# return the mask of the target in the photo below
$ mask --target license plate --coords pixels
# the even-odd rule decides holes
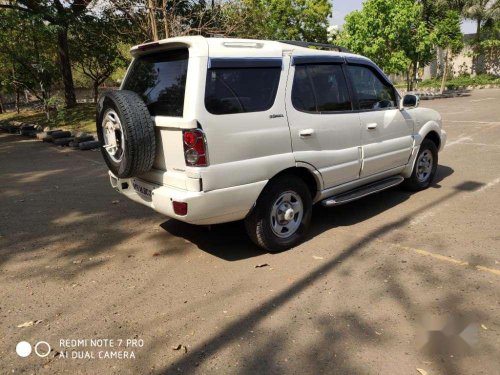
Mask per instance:
[[[136,192],[144,198],[150,201],[151,201],[152,197],[152,191],[154,188],[153,186],[145,183],[141,181],[134,179],[132,182],[133,187]]]

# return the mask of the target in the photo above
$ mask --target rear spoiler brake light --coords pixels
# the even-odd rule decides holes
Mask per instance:
[[[153,49],[159,46],[161,44],[158,42],[152,42],[154,43],[149,43],[138,46],[138,50],[143,51],[144,51],[148,50]]]

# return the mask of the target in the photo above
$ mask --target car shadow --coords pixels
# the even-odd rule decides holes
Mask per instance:
[[[450,167],[442,165],[438,165],[435,177],[433,182],[431,186],[431,188],[440,188],[442,187],[439,183],[454,173],[454,170]]]
[[[170,219],[160,224],[161,228],[173,236],[182,238],[194,244],[200,249],[212,255],[228,261],[235,261],[247,259],[267,253],[254,244],[247,236],[243,221],[207,226],[197,226]],[[332,208],[325,208],[318,204],[313,207],[313,214],[311,226],[306,241],[311,239],[327,230],[337,227],[343,227],[359,223],[374,217],[402,203],[411,197],[412,193],[397,187],[361,199],[348,204]],[[441,188],[440,182],[455,172],[448,166],[439,165],[437,170],[435,179],[431,188]]]

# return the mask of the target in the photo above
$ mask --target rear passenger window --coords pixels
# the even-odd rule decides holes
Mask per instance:
[[[312,65],[297,65],[295,69],[295,73],[292,91],[292,103],[295,108],[300,111],[320,113],[325,112],[348,111],[352,110],[352,105],[343,71],[341,66],[337,64],[320,64]]]
[[[391,85],[381,79],[369,68],[364,66],[348,65],[347,69],[350,75],[354,90],[357,96],[359,106],[361,110],[370,110],[394,108],[396,107],[396,100],[395,91]]]
[[[153,115],[182,117],[183,113],[185,90],[188,62],[188,49],[182,50],[166,51],[138,57],[133,63],[127,76],[123,86],[123,90],[130,90],[139,94],[143,98],[152,116]]]
[[[260,68],[215,68],[208,71],[206,84],[205,103],[207,109],[210,113],[220,115],[227,114],[254,112],[265,111],[271,108],[274,102],[278,88],[281,71],[281,67],[271,68],[258,67]]]

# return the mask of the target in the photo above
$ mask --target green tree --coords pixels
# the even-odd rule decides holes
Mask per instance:
[[[34,17],[27,18],[14,11],[7,10],[2,12],[0,16],[0,53],[0,73],[2,77],[1,87],[4,92],[14,93],[16,97],[16,108],[19,103],[19,96],[22,91],[26,90],[43,102],[46,114],[49,118],[48,103],[51,87],[58,76],[55,45],[51,42],[53,35],[53,30],[44,23],[42,19]]]
[[[343,31],[340,37],[340,42],[354,52],[364,55],[372,59],[388,73],[401,73],[406,72],[408,90],[412,89],[418,66],[423,66],[429,63],[433,56],[432,34],[423,19],[423,5],[412,0],[367,0],[363,5],[362,10],[353,12],[347,16]]]
[[[500,21],[496,19],[496,21],[487,26],[483,30],[483,39],[481,42],[481,47],[482,55],[484,58],[484,67],[490,71],[495,72],[497,75],[500,74]]]
[[[210,1],[202,0],[108,0],[104,5],[104,12],[114,24],[116,30],[124,37],[136,44],[147,41],[185,35],[203,35],[208,36],[219,35],[234,35],[244,27],[243,22],[245,18],[242,14],[242,0],[229,1],[225,0]]]
[[[99,86],[105,82],[113,73],[116,69],[125,65],[126,61],[122,55],[119,48],[120,45],[119,34],[108,31],[111,29],[109,19],[88,16],[83,18],[78,28],[70,33],[70,43],[72,50],[75,54],[74,65],[76,69],[87,77],[92,82],[93,94],[95,102],[97,102]]]
[[[442,71],[441,94],[444,90],[447,77],[449,73],[449,61],[452,56],[457,54],[463,47],[463,36],[460,27],[460,15],[456,11],[450,10],[444,14],[444,16],[435,22],[434,36],[436,45],[444,50],[444,65]]]
[[[499,22],[500,16],[500,0],[466,0],[463,10],[463,16],[468,19],[474,20],[476,23],[476,33],[473,45],[474,53],[474,60],[473,69],[476,74],[483,72],[484,67],[481,61],[483,34],[484,29],[490,29],[495,27],[494,25]]]
[[[76,105],[76,100],[71,65],[71,59],[68,38],[68,34],[70,26],[77,25],[80,18],[86,11],[93,0],[10,0],[9,2],[0,2],[0,8],[15,10],[31,18],[40,18],[53,27],[56,36],[60,66],[60,70],[64,86],[66,107],[70,107]]]
[[[236,33],[238,36],[254,38],[281,40],[298,40],[316,42],[327,42],[327,37],[328,17],[331,17],[332,7],[330,1],[326,0],[242,0],[242,8],[241,13],[246,19],[245,28]]]

